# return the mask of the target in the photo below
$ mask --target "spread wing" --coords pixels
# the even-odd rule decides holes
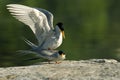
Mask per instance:
[[[6,6],[8,7],[7,8],[15,18],[27,25],[29,26],[35,35],[39,43],[39,45],[41,45],[46,37],[47,37],[51,29],[52,31],[53,29],[53,17],[52,13],[49,12],[49,11],[39,8],[34,8],[22,5],[16,4],[10,4]]]
[[[54,29],[53,24],[53,14],[50,12],[44,9],[40,8],[35,8],[37,9],[45,14],[47,18],[48,22],[49,25],[51,29]]]

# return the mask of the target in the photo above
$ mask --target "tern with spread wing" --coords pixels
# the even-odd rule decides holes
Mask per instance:
[[[7,8],[15,18],[27,25],[29,26],[35,35],[38,41],[38,45],[36,45],[28,40],[27,39],[24,41],[34,49],[39,49],[37,50],[45,49],[52,50],[58,48],[62,43],[63,38],[65,38],[63,24],[61,22],[56,24],[55,28],[54,26],[53,28],[53,14],[50,12],[44,9],[38,8],[34,8],[23,5],[17,4],[9,4],[8,3]]]

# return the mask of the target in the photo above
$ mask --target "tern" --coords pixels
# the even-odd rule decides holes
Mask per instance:
[[[13,17],[14,17],[25,24],[29,26],[35,35],[38,41],[38,44],[36,48],[36,45],[28,40],[25,40],[25,42],[33,48],[38,50],[45,49],[52,50],[57,48],[62,44],[63,38],[65,38],[64,28],[63,27],[63,23],[59,22],[59,24],[58,22],[54,28],[53,25],[53,14],[50,12],[46,10],[41,8],[37,8],[29,7],[24,5],[16,4],[9,4],[8,3],[7,8]]]
[[[36,58],[32,58],[28,60],[34,60],[42,58],[41,57],[45,59],[49,60],[49,64],[51,60],[52,61],[54,61],[58,64],[62,62],[61,61],[65,59],[66,57],[65,53],[63,51],[59,50],[48,50],[42,49],[44,50],[37,51],[23,50],[21,50],[17,51],[17,52],[29,54],[35,54],[36,56]]]

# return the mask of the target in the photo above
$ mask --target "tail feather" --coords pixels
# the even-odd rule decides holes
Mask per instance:
[[[23,60],[26,61],[37,60],[41,58],[39,57],[34,57],[36,58],[31,58]]]
[[[15,52],[22,54],[21,53],[25,55],[28,54],[36,54],[32,51],[26,50],[19,50]]]
[[[19,50],[15,52],[22,53],[22,56],[24,54],[25,55],[29,54],[33,54],[37,57],[42,57],[42,55],[37,52],[29,50]]]
[[[21,53],[23,54],[21,55],[33,54],[37,57],[38,57],[41,58],[39,57],[46,59],[51,60],[52,56],[46,53],[42,52],[33,51],[29,50],[19,50],[16,52]]]
[[[22,38],[32,49],[36,49],[38,46],[31,42],[27,39],[26,38]]]

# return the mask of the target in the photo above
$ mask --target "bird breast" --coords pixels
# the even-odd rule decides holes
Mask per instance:
[[[44,44],[42,48],[45,49],[55,49],[61,45],[62,43],[62,34],[61,32],[59,36],[54,36],[54,35],[48,38],[46,42]]]

